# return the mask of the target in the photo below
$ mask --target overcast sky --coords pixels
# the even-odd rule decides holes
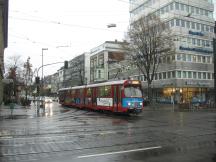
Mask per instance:
[[[26,61],[29,55],[31,59],[30,61],[33,65],[33,69],[40,67],[42,62],[42,48],[48,48],[48,50],[44,52],[44,64],[48,64],[66,60],[70,60],[74,57],[88,51],[93,48],[107,41],[121,40],[124,39],[124,35],[127,30],[129,22],[129,0],[9,0],[9,24],[8,47],[5,51],[5,57],[6,61],[9,56],[21,55],[23,61]],[[63,64],[55,65],[44,67],[44,75],[49,75],[55,73]],[[106,28],[109,23],[113,23],[117,24],[117,28]],[[214,0],[215,5],[216,0]]]
[[[93,48],[107,41],[113,41],[116,39],[121,40],[124,38],[124,34],[127,30],[129,19],[129,4],[127,0],[78,0],[80,1],[72,0],[9,0],[9,24],[8,47],[5,51],[5,60],[10,56],[21,55],[23,61],[26,61],[29,55],[31,59],[30,61],[33,65],[33,69],[41,66],[42,61],[42,48],[48,48],[48,50],[44,52],[44,64],[47,64],[60,61],[69,60],[76,56],[89,51]],[[63,64],[44,67],[44,75],[54,74]],[[117,24],[117,28],[106,28],[109,23],[113,23]]]

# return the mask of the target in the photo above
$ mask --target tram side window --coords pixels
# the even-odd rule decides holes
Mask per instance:
[[[110,97],[111,95],[111,86],[103,86],[99,87],[99,97]]]
[[[75,94],[75,90],[71,90],[71,95],[74,96]]]
[[[70,90],[69,94],[72,95],[73,95],[73,92],[72,91],[74,90]]]
[[[88,87],[87,92],[87,97],[91,97],[92,92],[90,87],[89,89]]]
[[[70,90],[67,90],[66,92],[67,96],[70,96]]]
[[[83,94],[84,90],[85,89],[80,89],[80,95],[83,96],[84,92]]]
[[[80,94],[80,90],[78,89],[75,90],[76,96],[79,96]]]
[[[64,91],[60,91],[59,94],[59,98],[63,98],[65,96],[65,92]]]

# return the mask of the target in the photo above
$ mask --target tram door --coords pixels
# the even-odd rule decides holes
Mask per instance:
[[[92,88],[92,103],[93,109],[97,109],[95,108],[97,104],[96,105],[97,101],[96,96],[96,91],[97,89],[96,88]]]
[[[113,100],[114,112],[117,112],[118,110],[118,96],[119,90],[118,89],[118,85],[115,85],[114,88],[114,94],[113,98],[114,96]]]

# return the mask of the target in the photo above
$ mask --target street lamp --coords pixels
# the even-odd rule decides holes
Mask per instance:
[[[41,78],[42,82],[41,86],[42,84],[42,92],[43,90],[43,65],[44,67],[43,62],[43,52],[44,50],[48,50],[48,48],[42,48],[42,77]]]
[[[216,103],[216,38],[213,38],[213,55],[214,69],[214,106]],[[215,20],[214,32],[216,35],[216,22]]]

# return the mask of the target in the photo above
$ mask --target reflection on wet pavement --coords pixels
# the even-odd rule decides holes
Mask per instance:
[[[104,113],[80,109],[62,107],[55,103],[51,104],[46,104],[44,108],[40,108],[38,113],[34,106],[29,109],[25,110],[25,114],[20,114],[21,110],[14,110],[14,120],[9,118],[10,112],[1,113],[0,132],[0,161],[15,162],[13,161],[44,162],[53,162],[86,161],[91,162],[100,161],[138,162],[142,161],[155,162],[157,161],[162,162],[173,161],[177,162],[188,161],[192,162],[206,160],[215,160],[215,142],[216,132],[215,128],[216,124],[216,112],[173,112],[145,111],[139,116],[133,116],[117,115],[109,113]],[[157,146],[161,146],[161,148],[149,150],[143,149]],[[95,155],[91,157],[88,155]]]

